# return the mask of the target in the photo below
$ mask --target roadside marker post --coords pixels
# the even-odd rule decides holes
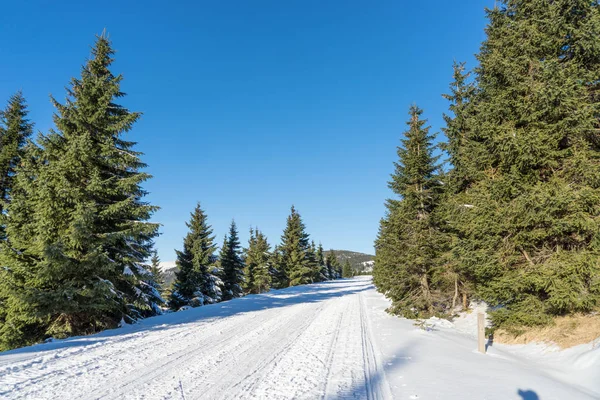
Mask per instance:
[[[485,321],[484,314],[482,313],[478,313],[478,325],[477,323],[478,332],[477,337],[478,335],[478,351],[483,354],[487,353],[486,352],[485,345]]]

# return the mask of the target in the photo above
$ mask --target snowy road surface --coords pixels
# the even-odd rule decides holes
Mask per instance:
[[[386,300],[374,290],[369,277],[329,282],[286,289],[148,319],[138,324],[93,335],[39,345],[0,354],[0,399],[321,399],[515,399],[522,400],[589,399],[598,398],[594,391],[581,382],[573,382],[560,370],[548,372],[536,364],[495,350],[486,356],[475,353],[475,341],[464,335],[450,331],[428,332],[415,328],[411,322],[385,314]],[[582,376],[591,372],[585,369]]]

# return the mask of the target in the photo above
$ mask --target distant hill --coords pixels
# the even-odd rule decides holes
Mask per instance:
[[[358,272],[371,272],[373,267],[374,261],[374,256],[369,254],[345,250],[332,250],[335,254],[338,261],[342,264],[347,260],[349,261],[353,269]]]
[[[357,252],[345,250],[333,250],[338,261],[342,264],[348,259],[353,269],[358,272],[371,272],[373,267],[374,259],[373,255]],[[175,274],[178,269],[177,268],[174,261],[169,261],[167,262],[161,262],[160,266],[163,271],[165,282],[165,287],[169,287],[171,283],[175,280]]]

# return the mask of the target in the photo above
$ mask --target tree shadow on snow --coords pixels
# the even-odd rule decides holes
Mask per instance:
[[[128,340],[151,331],[168,329],[186,324],[202,322],[214,319],[230,317],[238,314],[247,313],[270,309],[288,307],[304,303],[315,303],[358,293],[375,288],[370,279],[349,279],[343,280],[329,281],[277,290],[272,290],[266,293],[247,296],[215,304],[207,305],[182,311],[170,313],[142,320],[135,324],[119,328],[107,330],[93,335],[74,337],[12,350],[0,354],[0,364],[18,359],[26,359],[23,355],[34,352],[40,352],[80,346],[97,346],[111,342]]]
[[[540,400],[540,399],[536,392],[531,390],[524,390],[518,389],[517,393],[521,398],[523,400]]]

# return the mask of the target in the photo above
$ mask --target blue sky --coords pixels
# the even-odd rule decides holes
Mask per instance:
[[[467,61],[471,67],[485,32],[484,6],[492,6],[494,1],[360,1],[272,0],[240,1],[35,1],[5,3],[0,17],[0,101],[5,102],[11,94],[22,88],[38,131],[46,132],[53,124],[49,93],[62,101],[70,78],[78,75],[96,35],[106,27],[117,53],[113,71],[124,75],[122,88],[128,95],[121,104],[145,115],[127,138],[137,141],[154,178],[145,185],[149,201],[163,208],[153,218],[163,224],[156,246],[163,261],[175,259],[173,248],[180,248],[191,209],[200,201],[214,229],[219,245],[232,218],[236,220],[245,244],[250,226],[258,226],[274,242],[278,242],[292,203],[300,211],[311,237],[328,248],[345,249],[372,253],[379,221],[384,213],[384,200],[392,195],[386,184],[396,158],[395,150],[406,124],[408,107],[414,102],[423,108],[434,131],[439,131],[447,104],[440,94],[447,92],[453,60]]]

